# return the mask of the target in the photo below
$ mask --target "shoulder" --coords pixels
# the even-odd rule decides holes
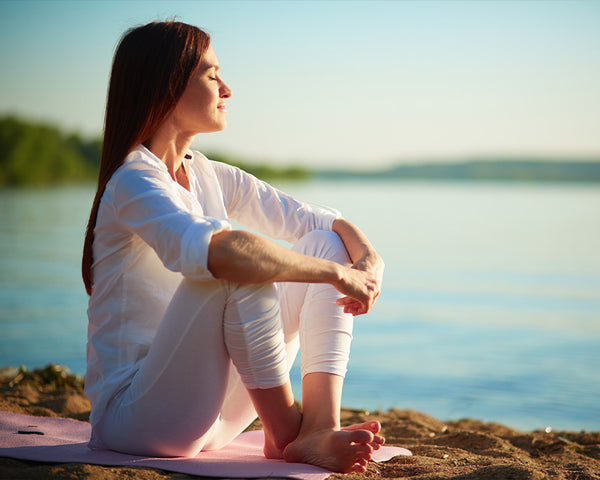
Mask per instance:
[[[127,156],[122,164],[115,172],[107,185],[107,189],[117,189],[126,191],[130,194],[145,190],[152,185],[157,185],[161,184],[168,185],[170,178],[166,165],[149,151],[144,147],[140,145],[132,150]]]
[[[117,171],[129,171],[134,170],[160,173],[164,173],[168,175],[168,171],[166,165],[149,150],[142,145],[139,145],[132,150],[127,156],[121,166]]]
[[[193,151],[192,163],[192,167],[202,170],[203,169],[209,169],[219,175],[224,174],[232,174],[239,170],[238,168],[221,161],[211,159],[202,153],[198,151]]]
[[[245,179],[249,179],[250,175],[237,167],[221,161],[210,159],[200,152],[194,150],[193,155],[192,169],[193,167],[202,177],[211,177],[219,182],[221,186],[226,185],[243,183]]]

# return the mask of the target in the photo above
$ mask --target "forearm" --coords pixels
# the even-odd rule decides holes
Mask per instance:
[[[366,313],[371,309],[380,293],[382,285],[384,265],[383,261],[369,241],[359,228],[350,222],[341,218],[335,220],[333,224],[332,229],[342,240],[353,263],[352,268],[360,271],[367,272],[373,276],[374,282],[372,293],[366,301],[357,301],[349,297],[340,300],[338,303],[344,306],[344,311],[357,315]]]
[[[216,278],[227,280],[238,283],[253,284],[276,282],[336,283],[340,280],[342,267],[333,262],[304,255],[294,252],[264,238],[249,232],[238,230],[220,232],[214,235],[209,246],[208,259],[208,268]]]
[[[365,235],[357,226],[342,218],[337,218],[333,224],[332,229],[342,240],[353,263],[361,261],[365,262],[370,266],[374,267],[379,262],[383,262]]]

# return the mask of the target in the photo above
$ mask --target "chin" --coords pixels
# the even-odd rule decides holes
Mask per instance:
[[[203,128],[203,129],[198,132],[199,133],[214,133],[219,132],[225,130],[227,125],[225,121],[224,123]]]

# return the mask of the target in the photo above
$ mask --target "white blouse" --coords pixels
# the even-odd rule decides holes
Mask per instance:
[[[337,211],[299,201],[233,166],[209,160],[198,152],[192,152],[192,158],[185,165],[190,185],[190,192],[172,179],[165,164],[141,144],[129,154],[124,163],[112,176],[101,199],[94,235],[93,254],[93,286],[88,308],[87,369],[85,391],[92,405],[91,424],[95,425],[101,417],[109,400],[120,390],[128,385],[147,353],[168,305],[183,277],[206,282],[214,278],[207,267],[208,246],[213,234],[231,227],[229,219],[272,238],[294,242],[312,230],[331,230],[333,221],[340,216]]]

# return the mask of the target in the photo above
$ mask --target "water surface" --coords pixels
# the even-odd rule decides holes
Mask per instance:
[[[414,408],[444,419],[467,417],[497,421],[522,429],[546,428],[600,430],[600,186],[590,185],[442,182],[313,182],[281,186],[301,198],[336,207],[365,231],[386,261],[384,291],[372,314],[357,318],[350,367],[345,386],[343,405],[365,409]],[[0,365],[25,365],[31,368],[52,362],[66,365],[81,375],[85,372],[86,298],[80,278],[80,258],[83,233],[93,193],[89,186],[39,190],[0,190]],[[293,369],[294,389],[299,397],[298,368]]]

